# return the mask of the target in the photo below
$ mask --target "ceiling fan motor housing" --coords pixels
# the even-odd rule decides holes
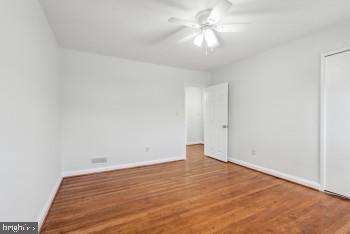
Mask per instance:
[[[207,21],[209,16],[213,9],[209,8],[211,9],[206,9],[201,11],[197,13],[195,17],[197,21],[199,24],[205,26],[203,25],[208,25],[208,22]]]

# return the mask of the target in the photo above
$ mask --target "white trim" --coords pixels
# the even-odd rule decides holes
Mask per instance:
[[[151,165],[163,163],[176,161],[185,160],[186,158],[182,156],[182,157],[167,158],[163,159],[148,161],[132,163],[115,165],[110,166],[102,167],[87,169],[71,171],[67,171],[63,172],[63,177],[68,177],[73,176],[82,175],[100,172],[111,171],[121,169],[131,168],[135,167]]]
[[[326,73],[325,75],[326,58],[329,56],[348,51],[350,51],[350,47],[340,49],[325,53],[321,55],[321,65],[320,88],[320,136],[319,140],[320,162],[320,189],[321,191],[325,191],[326,187],[326,100],[325,102],[326,94]]]
[[[61,183],[63,179],[64,178],[60,175],[57,181],[51,191],[47,200],[46,201],[42,210],[40,213],[39,217],[37,218],[38,226],[39,230],[40,230],[46,217],[48,213],[52,203],[57,193]]]
[[[190,142],[186,144],[188,146],[193,145],[204,144],[204,142],[202,141],[199,141],[195,142]]]
[[[266,168],[246,162],[237,159],[229,158],[229,161],[236,164],[252,169],[258,171],[277,177],[296,183],[319,190],[320,188],[320,184],[316,182],[308,180],[298,177],[284,173],[270,169]]]
[[[326,109],[325,104],[325,97],[326,93],[325,86],[326,88],[325,81],[325,74],[326,56],[328,55],[322,55],[321,60],[321,67],[320,88],[320,126],[319,124],[320,130],[319,146],[320,158],[320,189],[321,191],[325,191],[325,174],[326,176],[325,167],[325,128],[326,119],[325,112]]]

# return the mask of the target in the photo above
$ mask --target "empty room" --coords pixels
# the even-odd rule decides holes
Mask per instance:
[[[350,234],[350,0],[0,0],[0,233],[203,233]]]

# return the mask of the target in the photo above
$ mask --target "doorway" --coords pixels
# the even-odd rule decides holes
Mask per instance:
[[[224,83],[213,85],[208,87],[188,86],[185,87],[185,138],[186,146],[195,145],[204,145],[204,154],[210,157],[224,162],[228,162],[228,115],[228,83]]]
[[[205,88],[196,86],[185,86],[185,119],[186,137],[185,135],[186,141],[186,146],[195,145],[199,144],[202,145],[204,144],[204,120],[205,110],[204,112],[205,104],[204,98],[205,94]]]

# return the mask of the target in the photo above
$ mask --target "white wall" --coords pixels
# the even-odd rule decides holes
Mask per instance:
[[[330,27],[256,56],[225,67],[213,74],[213,83],[217,83],[229,81],[230,85],[230,104],[229,157],[259,166],[285,173],[310,181],[315,184],[319,184],[319,114],[320,54],[336,49],[350,46],[350,22],[340,24]],[[256,149],[256,155],[251,151]]]
[[[95,168],[99,166],[109,166],[174,158],[185,158],[185,150],[184,89],[185,83],[198,84],[208,84],[211,74],[200,72],[180,69],[138,62],[98,55],[67,50],[62,50],[61,54],[63,78],[64,82],[63,89],[63,124],[62,153],[64,160],[64,171],[74,171]],[[91,163],[91,157],[108,157],[108,163],[103,165],[96,165]],[[145,152],[148,146],[150,152]]]
[[[59,153],[59,88],[57,52],[55,40],[40,6],[37,0],[1,0],[0,5],[0,27],[1,33],[0,42],[0,189],[0,221],[42,221],[47,202],[56,183],[60,176],[61,170],[61,161]]]
[[[186,125],[186,141],[187,145],[203,143],[204,139],[204,135],[203,134],[204,130],[203,115],[204,114],[203,109],[203,87],[193,87],[190,86],[185,88],[185,96],[186,94],[185,103],[185,111],[186,117],[185,115]]]

